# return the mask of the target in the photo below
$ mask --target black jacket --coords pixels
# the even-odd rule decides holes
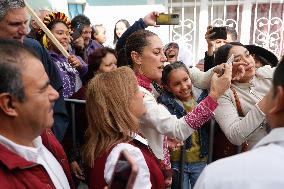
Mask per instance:
[[[54,109],[54,124],[52,128],[53,131],[57,139],[61,142],[65,134],[69,121],[64,99],[62,94],[63,86],[62,81],[59,74],[55,64],[52,61],[46,49],[37,41],[31,38],[25,38],[24,41],[24,45],[29,48],[33,50],[40,58],[42,62],[46,72],[49,78],[51,86],[58,92],[60,96],[58,100],[55,102]]]

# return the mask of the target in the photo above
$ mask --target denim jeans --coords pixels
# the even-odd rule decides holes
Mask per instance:
[[[185,163],[184,167],[183,184],[183,189],[193,189],[194,186],[198,178],[202,171],[205,167],[206,166],[206,162],[199,162],[195,163]],[[180,163],[178,162],[171,162],[172,169],[173,171],[172,189],[179,189],[180,177]]]

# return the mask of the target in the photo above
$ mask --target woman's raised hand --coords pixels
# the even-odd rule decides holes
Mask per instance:
[[[78,70],[82,69],[83,66],[78,58],[74,55],[70,55],[68,58],[68,61],[72,67]]]
[[[156,23],[156,19],[159,15],[159,12],[155,11],[152,11],[152,12],[146,15],[143,19],[144,23],[148,26],[157,26]]]
[[[216,33],[211,31],[213,30],[213,27],[211,25],[207,27],[207,30],[205,34],[205,39],[207,43],[208,47],[207,54],[208,52],[208,56],[213,56],[214,50],[214,43],[215,43],[213,39],[210,38]]]
[[[222,64],[224,70],[224,74],[222,75],[220,75],[216,73],[214,73],[211,79],[211,85],[209,95],[212,98],[217,101],[224,93],[229,87],[231,83],[232,75],[232,65],[230,64]]]

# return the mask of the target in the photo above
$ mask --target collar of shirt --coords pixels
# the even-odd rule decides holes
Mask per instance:
[[[14,152],[28,161],[34,162],[36,163],[39,156],[39,155],[43,153],[43,152],[42,145],[43,147],[41,136],[39,136],[33,140],[33,143],[34,147],[30,147],[17,144],[12,141],[1,135],[0,136],[0,143],[6,147],[10,150]]]
[[[254,147],[254,148],[258,148],[258,147],[267,145],[271,143],[279,143],[284,144],[284,127],[280,127],[282,128],[276,128],[272,129],[270,133],[260,140]]]
[[[138,134],[135,134],[135,135],[134,139],[138,141],[147,146],[148,146],[148,141],[144,138]]]

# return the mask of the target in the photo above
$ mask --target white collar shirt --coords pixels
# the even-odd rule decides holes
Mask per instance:
[[[68,189],[70,188],[68,180],[65,174],[63,169],[59,163],[53,155],[42,143],[42,141],[41,136],[37,137],[33,142],[34,147],[29,147],[17,144],[3,136],[0,135],[0,143],[10,150],[17,154],[26,160],[32,162],[42,165],[47,172],[51,179],[54,185],[57,189]]]
[[[272,129],[270,133],[257,143],[255,147],[251,150],[247,152],[237,155],[219,160],[215,162],[208,165],[203,171],[195,185],[194,189],[242,189],[284,189],[284,127]]]

